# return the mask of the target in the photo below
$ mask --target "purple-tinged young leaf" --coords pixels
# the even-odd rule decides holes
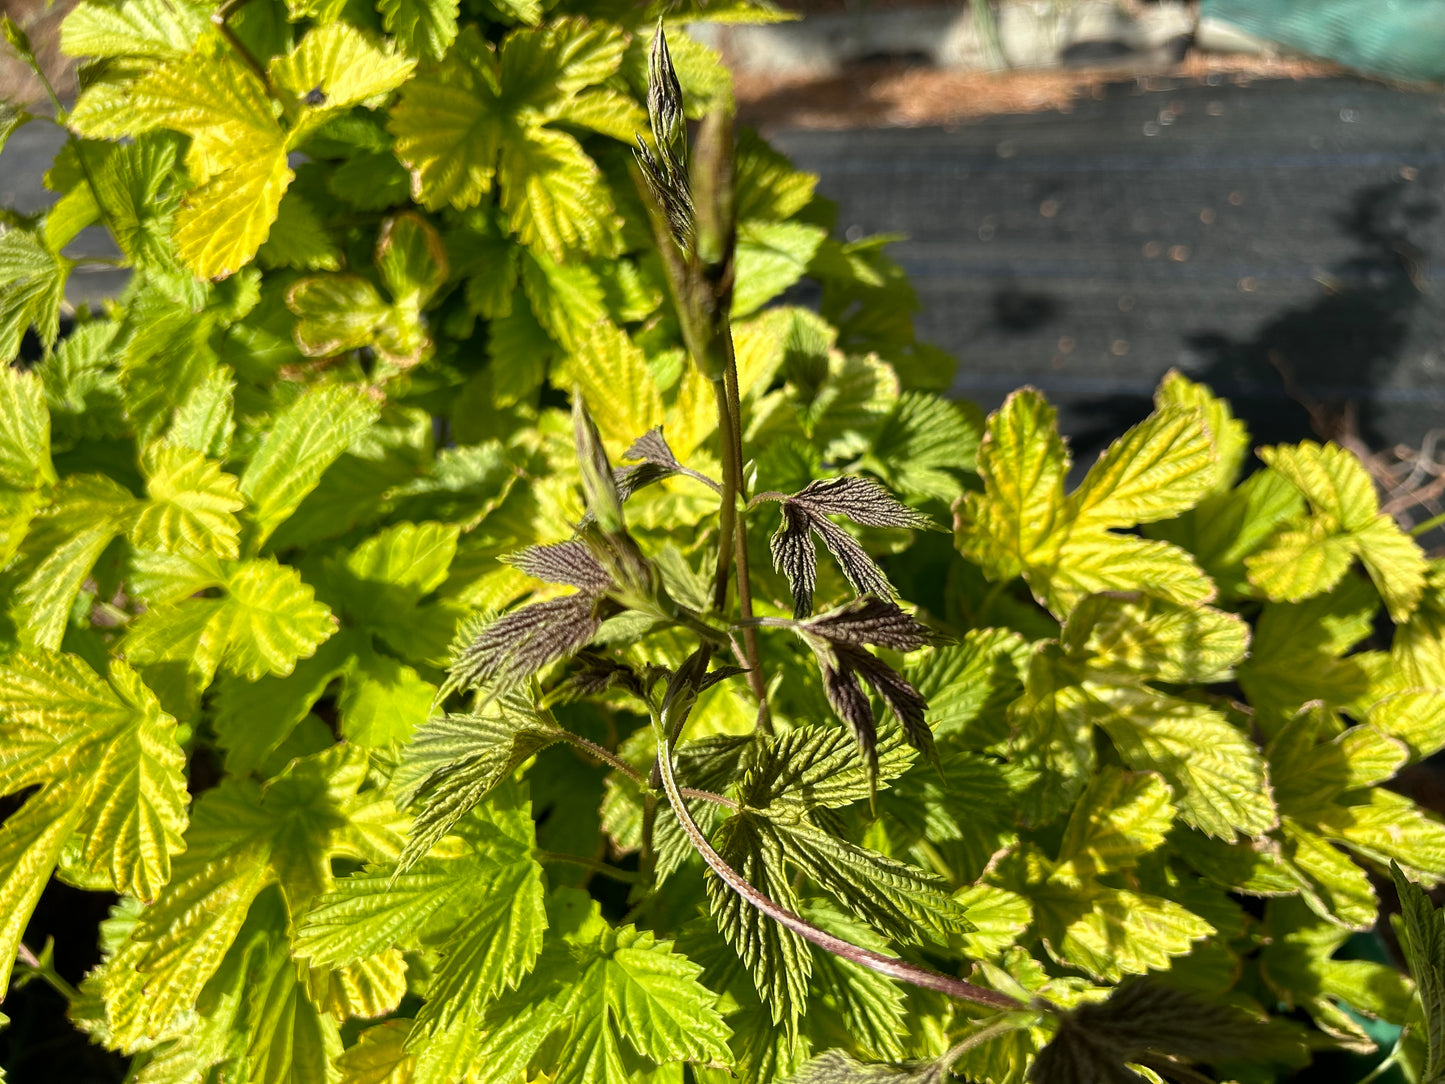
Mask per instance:
[[[799,628],[800,632],[813,649],[821,668],[825,693],[831,705],[853,734],[874,778],[877,773],[877,725],[872,706],[859,679],[867,683],[901,724],[905,741],[932,760],[936,760],[933,736],[926,722],[926,699],[902,676],[859,644],[822,639],[810,629]]]
[[[590,595],[604,594],[611,585],[610,579],[586,543],[579,538],[554,544],[533,546],[504,557],[504,561],[524,572],[546,582],[573,586]]]
[[[722,494],[722,488],[717,481],[686,467],[678,460],[663,436],[662,429],[656,426],[633,442],[624,455],[626,459],[643,461],[634,465],[617,469],[613,474],[624,502],[639,489],[680,473],[705,484],[715,492]]]
[[[576,594],[527,605],[507,613],[488,623],[467,642],[458,645],[454,651],[447,688],[465,690],[491,683],[498,690],[505,689],[536,673],[549,663],[576,653],[595,636],[601,625],[600,600],[587,594]]]
[[[612,688],[622,688],[639,697],[644,695],[643,682],[631,667],[595,652],[582,652],[577,657],[578,669],[571,673],[558,689],[558,693],[565,702],[599,695]]]
[[[697,692],[703,692],[722,681],[748,673],[746,669],[732,665],[723,665],[709,672],[700,679]]]
[[[659,18],[649,55],[649,70],[647,104],[650,124],[655,142],[660,153],[669,159],[676,159],[686,152],[684,105],[681,88],[669,51],[663,24]]]
[[[812,482],[794,496],[763,495],[773,500],[781,497],[783,522],[771,541],[774,567],[788,578],[794,598],[794,618],[801,619],[811,615],[813,593],[816,586],[816,552],[807,536],[809,531],[818,534],[858,594],[890,598],[895,594],[882,569],[850,534],[826,517],[838,514],[866,526],[926,529],[935,526],[929,518],[896,501],[880,483],[868,478],[844,477]]]
[[[624,458],[631,461],[640,460],[673,472],[682,471],[682,464],[678,461],[664,437],[661,427],[654,427],[636,439],[624,454]]]
[[[899,720],[908,743],[930,758],[936,760],[933,737],[926,721],[926,700],[905,678],[875,656],[860,647],[849,645],[836,645],[835,650],[841,660],[857,672],[879,696],[892,714]]]
[[[650,148],[641,134],[637,135],[635,157],[651,194],[664,215],[673,239],[682,250],[690,247],[694,216],[686,163],[687,146],[684,107],[681,90],[667,45],[662,24],[659,20],[650,51],[647,105],[654,146]]]
[[[818,655],[823,679],[824,690],[830,704],[852,733],[869,768],[870,776],[877,776],[877,729],[873,708],[854,671],[837,652],[829,651]]]
[[[902,652],[913,651],[933,641],[935,636],[929,630],[891,601],[873,594],[845,604],[802,623],[808,633],[820,636],[832,642],[860,645],[871,644]]]
[[[624,502],[641,489],[675,475],[679,472],[650,462],[645,462],[630,466],[618,468],[614,471],[614,478],[618,491],[620,500]]]
[[[794,618],[805,618],[811,613],[816,582],[816,549],[811,534],[811,521],[805,509],[785,501],[782,508],[782,523],[771,539],[770,546],[774,568],[787,578],[794,600]]]
[[[573,400],[573,424],[577,455],[588,512],[607,535],[621,535],[625,530],[620,495],[600,434],[579,392],[575,392]]]
[[[812,527],[836,561],[852,586],[859,595],[875,595],[881,597],[892,597],[894,590],[883,571],[862,546],[847,531],[821,516],[812,516],[811,521]]]
[[[807,506],[816,513],[828,515],[842,515],[863,526],[927,529],[935,526],[929,517],[910,508],[894,498],[882,484],[870,478],[858,477],[839,477],[812,482],[791,499]]]
[[[948,1066],[942,1061],[928,1061],[916,1064],[896,1065],[889,1063],[866,1063],[857,1060],[842,1050],[834,1049],[817,1056],[794,1075],[787,1084],[941,1084],[948,1076]]]

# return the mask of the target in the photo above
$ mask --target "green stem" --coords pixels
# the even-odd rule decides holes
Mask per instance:
[[[626,883],[635,883],[641,880],[641,876],[638,872],[620,869],[603,862],[583,856],[551,851],[536,851],[535,856],[539,862],[569,863],[577,865],[614,880]]]
[[[1411,537],[1418,538],[1435,528],[1445,524],[1445,513],[1441,513],[1410,529],[1410,533]]]
[[[55,111],[55,123],[66,130],[68,143],[74,148],[81,173],[92,194],[101,218],[114,237],[119,235],[113,217],[105,204],[90,167],[84,141],[68,130],[68,112],[64,107],[53,85],[33,53],[22,57],[40,82]],[[48,344],[45,349],[48,354],[50,348]],[[83,262],[96,262],[88,259]]]
[[[938,1062],[944,1074],[948,1073],[956,1061],[966,1052],[989,1041],[994,1038],[1009,1031],[1017,1029],[1020,1025],[1018,1021],[1007,1017],[1002,1017],[967,1036],[947,1051]]]
[[[17,958],[71,1004],[80,998],[79,991],[52,968],[44,964],[34,952],[22,941],[17,948]]]

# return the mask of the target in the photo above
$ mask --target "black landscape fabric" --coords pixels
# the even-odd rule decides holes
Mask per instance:
[[[1370,444],[1420,443],[1445,417],[1445,94],[1398,89],[1353,78],[1237,83],[1217,77],[1218,86],[1158,79],[1110,85],[1069,112],[996,117],[951,128],[768,132],[779,148],[822,178],[818,190],[839,204],[838,228],[854,235],[898,231],[910,236],[891,250],[911,275],[923,305],[918,333],[961,359],[954,392],[990,407],[1020,383],[1032,382],[1061,407],[1061,425],[1084,453],[1144,416],[1156,380],[1172,366],[1230,396],[1261,444],[1311,435],[1307,417],[1285,388],[1281,368],[1318,401],[1356,403],[1359,431]]]

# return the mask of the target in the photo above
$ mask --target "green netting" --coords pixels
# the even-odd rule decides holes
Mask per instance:
[[[1227,22],[1252,34],[1306,54],[1335,61],[1366,72],[1402,79],[1445,82],[1445,0],[1202,0],[1201,15]]]

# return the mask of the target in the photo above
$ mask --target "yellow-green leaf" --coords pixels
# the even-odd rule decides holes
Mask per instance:
[[[595,88],[560,102],[548,110],[548,121],[585,128],[627,143],[632,142],[638,132],[646,130],[648,123],[647,114],[632,96],[604,86]]]
[[[35,524],[35,532],[44,531],[50,550],[14,593],[24,619],[21,635],[38,647],[58,649],[77,596],[95,564],[112,539],[128,527],[137,505],[128,492],[103,474],[71,475],[58,487],[55,502]]]
[[[1356,455],[1342,448],[1305,441],[1298,445],[1262,449],[1260,455],[1273,471],[1293,484],[1308,500],[1314,515],[1281,531],[1263,551],[1246,560],[1251,582],[1273,600],[1297,601],[1330,589],[1340,580],[1354,555],[1360,557],[1397,624],[1405,621],[1415,609],[1425,588],[1426,561],[1417,544],[1387,515],[1380,512],[1374,484]]]
[[[1193,506],[1209,491],[1216,477],[1218,459],[1201,411],[1166,406],[1129,430],[1105,451],[1070,499],[1077,526],[1129,526],[1175,516]]]
[[[227,597],[218,607],[218,632],[227,644],[226,663],[229,669],[254,681],[267,674],[289,675],[298,659],[312,655],[317,646],[336,632],[329,608],[315,599],[313,589],[303,582],[297,570],[268,559],[240,563],[226,579]]]
[[[395,37],[402,48],[413,55],[433,59],[440,59],[456,38],[459,0],[379,0],[378,5],[386,31]]]
[[[1092,893],[1046,893],[1035,899],[1035,919],[1051,955],[1104,981],[1117,982],[1125,975],[1168,969],[1174,957],[1189,953],[1194,942],[1215,932],[1209,922],[1170,899],[1096,886]]]
[[[287,164],[285,135],[277,121],[273,105],[260,79],[230,54],[213,55],[200,48],[187,57],[164,64],[137,83],[129,98],[138,130],[165,126],[192,136],[186,167],[202,187],[189,194],[177,217],[177,247],[182,260],[201,278],[224,278],[248,262],[266,238],[292,174]]]
[[[1329,518],[1337,529],[1349,532],[1364,527],[1377,514],[1378,504],[1374,486],[1358,457],[1345,449],[1332,444],[1322,446],[1309,440],[1296,445],[1283,445],[1260,449],[1260,457],[1270,468],[1287,479],[1303,493],[1318,513]]]
[[[0,827],[0,954],[0,980],[8,988],[11,971],[22,936],[40,896],[81,813],[78,794],[84,790],[84,781],[73,776],[47,787],[29,799],[19,811],[10,815]]]
[[[1382,513],[1355,532],[1354,541],[1361,560],[1385,603],[1392,619],[1397,622],[1405,622],[1417,606],[1425,588],[1427,564],[1425,556],[1418,544],[1398,526],[1392,517]]]
[[[50,418],[42,382],[37,376],[0,363],[0,569],[7,565],[25,537],[32,519],[43,501],[43,490],[56,481],[50,454]]]
[[[446,281],[449,271],[448,258],[440,237],[435,228],[418,214],[406,212],[387,219],[377,243],[376,263],[396,305],[414,315],[419,313]]]
[[[1000,409],[990,416],[978,455],[978,471],[987,486],[986,495],[973,493],[966,495],[957,527],[959,547],[996,579],[1010,579],[1036,560],[1046,539],[1054,529],[1054,517],[1063,511],[1063,480],[1070,462],[1056,428],[1056,413],[1037,391],[1028,388],[1012,393]]]
[[[612,234],[613,206],[597,165],[572,136],[550,128],[535,127],[503,144],[500,168],[506,183],[502,189],[502,205],[510,218],[512,228],[525,244],[541,246],[557,260],[574,251],[599,252]]]
[[[437,694],[437,687],[421,678],[413,668],[391,657],[368,650],[358,657],[349,676],[339,705],[344,736],[349,741],[367,749],[405,743],[427,719]]]
[[[35,233],[11,227],[0,232],[0,364],[5,364],[17,357],[21,339],[27,329],[33,326],[38,337],[47,348],[54,344],[59,332],[59,312],[66,284],[73,262],[53,251]]]
[[[1076,665],[1063,658],[1055,645],[1044,645],[1030,658],[1023,695],[1009,705],[1008,714],[1012,732],[1011,744],[1016,759],[1027,767],[1041,769],[1040,779],[1028,792],[1022,813],[1026,821],[1043,822],[1070,804],[1091,778],[1096,761],[1092,728],[1103,710],[1080,681]]]
[[[1216,474],[1210,490],[1225,493],[1234,485],[1248,453],[1249,437],[1245,425],[1234,416],[1227,401],[1213,395],[1204,385],[1191,381],[1175,370],[1171,370],[1160,383],[1155,395],[1155,404],[1159,409],[1180,408],[1202,411],[1206,427],[1217,453]]]
[[[1168,696],[1139,685],[1106,688],[1097,686],[1095,694],[1109,709],[1099,720],[1126,764],[1137,770],[1156,770],[1172,785],[1183,820],[1220,839],[1233,840],[1237,832],[1257,836],[1278,824],[1263,757],[1252,739],[1220,713],[1204,705]]]
[[[1260,551],[1245,560],[1250,582],[1273,601],[1297,602],[1331,590],[1344,576],[1354,556],[1353,540],[1347,535],[1332,533],[1326,521],[1317,519],[1308,523],[1304,529],[1287,529],[1280,532]]]
[[[369,280],[357,274],[334,274],[305,277],[295,282],[286,293],[287,306],[298,318],[294,334],[297,346],[307,357],[328,357],[370,344],[391,315],[390,308]]]
[[[71,832],[81,833],[81,860],[120,892],[152,899],[169,878],[172,856],[181,850],[187,803],[183,755],[175,740],[175,723],[126,663],[113,660],[107,681],[74,656],[38,651],[13,655],[0,669],[0,715],[12,735],[0,760],[0,791],[7,792],[39,783],[42,789],[0,827],[0,902],[6,917],[0,931],[0,980],[7,978],[21,932]]]
[[[1053,565],[1033,570],[1026,576],[1037,597],[1043,598],[1053,614],[1067,614],[1082,597],[1100,592],[1138,590],[1181,605],[1191,605],[1213,600],[1217,590],[1187,551],[1168,543],[1099,530],[1082,529],[1069,535],[1055,555]]]
[[[1069,883],[1081,883],[1104,873],[1134,866],[1140,857],[1161,846],[1176,817],[1169,787],[1156,772],[1134,773],[1111,767],[1103,769],[1090,783],[1071,814],[1059,852],[1059,864],[1053,876]]]
[[[662,400],[644,354],[631,340],[627,333],[608,322],[601,322],[579,339],[577,348],[567,363],[567,372],[587,405],[614,460],[634,441],[664,420]]]
[[[212,178],[198,190],[190,193],[178,214],[175,238],[179,258],[200,278],[225,279],[248,263],[268,236],[287,187],[293,177],[282,146],[269,146],[264,150],[258,149],[255,157]]]
[[[171,856],[181,850],[189,800],[184,775],[185,757],[176,741],[176,720],[162,711],[154,695],[125,663],[116,659],[110,666],[109,691],[115,717],[108,740],[98,758],[84,768],[90,786],[82,818],[76,828],[84,835],[83,857],[92,868],[105,869],[115,890],[146,900],[153,900],[170,875]]]
[[[397,54],[389,42],[383,47],[368,39],[363,33],[347,23],[335,22],[311,29],[291,53],[271,61],[270,74],[274,84],[301,100],[318,90],[324,97],[318,106],[307,107],[312,110],[346,108],[396,89],[410,76],[415,66],[415,60]]]
[[[1414,688],[1394,693],[1374,703],[1368,710],[1368,720],[1371,725],[1384,733],[1400,739],[1408,744],[1415,759],[1428,757],[1445,745],[1445,689],[1435,688],[1424,689]]]
[[[473,206],[491,189],[502,138],[502,115],[498,98],[496,61],[488,45],[470,28],[459,37],[440,65],[434,71],[414,78],[405,86],[389,120],[389,128],[396,137],[396,154],[412,172],[414,197],[430,210],[450,205],[460,209]]]
[[[209,553],[232,558],[239,556],[240,523],[233,514],[244,506],[235,477],[222,471],[219,464],[190,449],[170,444],[157,444],[148,449],[145,459],[148,501],[132,526],[132,538],[140,547],[178,553]]]
[[[263,437],[241,477],[240,491],[249,503],[249,519],[253,526],[247,545],[254,552],[317,485],[323,472],[373,423],[379,411],[376,403],[360,389],[342,385],[325,385],[308,390],[275,417],[270,431]]]
[[[335,1061],[340,1074],[339,1084],[412,1084],[413,1059],[404,1046],[413,1022],[408,1019],[392,1019],[362,1031],[354,1045],[346,1049]]]
[[[1060,640],[1071,655],[1086,658],[1091,668],[1104,673],[1130,674],[1173,684],[1209,683],[1231,679],[1233,668],[1244,659],[1249,643],[1249,625],[1238,616],[1206,607],[1172,605],[1144,595],[1096,595],[1082,601],[1071,613]]]
[[[124,0],[116,4],[88,0],[78,5],[66,18],[61,28],[61,47],[67,55],[77,57],[141,57],[154,60],[180,59],[190,52],[200,34],[209,24],[209,10],[203,5],[181,0]]]
[[[509,34],[500,47],[501,84],[508,102],[531,109],[542,110],[558,101],[570,98],[587,87],[604,82],[618,70],[627,42],[619,27],[605,22],[571,16],[555,18],[542,27],[517,29]]]

